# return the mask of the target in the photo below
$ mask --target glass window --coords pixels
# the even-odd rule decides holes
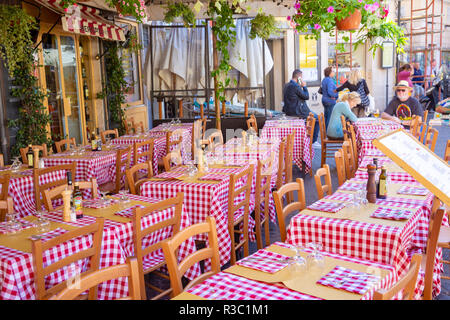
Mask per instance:
[[[319,58],[319,45],[317,40],[313,39],[307,39],[305,35],[299,35],[298,42],[298,67],[302,70],[303,74],[302,75],[304,80],[310,84],[312,82],[316,82],[320,81]]]

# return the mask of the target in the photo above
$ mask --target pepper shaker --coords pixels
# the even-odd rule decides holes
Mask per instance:
[[[367,190],[367,196],[366,196],[369,203],[375,203],[377,198],[376,197],[376,183],[375,179],[376,173],[376,169],[375,165],[372,164],[367,166],[368,175]]]

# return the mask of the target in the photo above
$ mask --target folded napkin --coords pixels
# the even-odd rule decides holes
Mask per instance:
[[[393,220],[404,220],[408,219],[412,215],[412,211],[404,209],[397,209],[386,207],[378,207],[369,217],[386,219]]]
[[[264,249],[260,249],[254,254],[238,261],[237,264],[241,266],[250,268],[269,273],[274,273],[279,271],[284,268],[288,265],[288,257],[280,254],[268,251]]]
[[[67,232],[68,231],[61,228],[57,228],[53,230],[48,232],[36,235],[31,236],[30,239],[39,239],[43,241],[47,241],[63,234]]]
[[[320,200],[319,200],[307,207],[307,209],[326,212],[335,213],[345,207],[345,203],[331,202]]]
[[[346,182],[338,188],[339,190],[352,191],[356,191],[361,189],[365,189],[366,187],[366,183],[360,183]]]
[[[238,173],[241,169],[242,168],[209,168],[208,172],[209,171],[211,173],[223,173],[234,174]]]
[[[15,219],[20,222],[22,224],[20,228],[16,231],[20,231],[28,228],[33,227],[33,223],[19,218]],[[0,225],[0,234],[4,234],[8,232],[8,222],[1,222]]]
[[[128,208],[115,213],[115,215],[118,215],[123,217],[130,218],[134,215],[134,209],[138,207],[143,208],[144,208],[144,206],[139,204]]]
[[[397,194],[414,195],[419,195],[424,196],[428,194],[430,192],[425,188],[408,186],[404,185],[406,186],[402,186],[397,192]]]
[[[333,194],[325,197],[324,199],[330,200],[347,201],[345,202],[352,201],[353,201],[353,194],[347,193],[341,193],[337,192]]]
[[[115,199],[107,199],[110,201],[106,202],[101,200],[101,199],[98,198],[96,199],[83,200],[83,202],[82,206],[86,208],[98,209],[107,207],[114,204],[119,202],[119,200]]]
[[[223,174],[213,173],[209,173],[197,179],[200,180],[208,180],[221,181],[227,178],[228,176]]]
[[[342,267],[337,266],[323,277],[316,282],[319,284],[335,288],[358,294],[364,294],[372,287],[382,279],[378,275],[373,275]]]
[[[177,179],[185,175],[186,173],[183,171],[171,171],[167,172],[164,172],[154,177],[157,178],[162,178],[173,179]]]

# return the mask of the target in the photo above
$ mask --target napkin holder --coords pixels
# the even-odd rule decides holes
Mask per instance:
[[[71,220],[71,201],[72,191],[68,189],[67,189],[63,191],[62,190],[63,204],[63,221],[70,222]]]

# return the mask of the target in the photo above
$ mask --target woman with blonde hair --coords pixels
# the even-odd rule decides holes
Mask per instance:
[[[341,120],[341,115],[345,116],[347,120],[351,121],[353,124],[357,119],[356,115],[350,110],[361,102],[360,95],[356,92],[349,92],[344,94],[343,94],[338,103],[334,107],[331,116],[330,121],[327,128],[327,133],[328,137],[333,138],[343,138],[343,130]]]
[[[370,101],[368,97],[370,92],[368,88],[367,84],[365,80],[362,76],[360,69],[352,69],[350,72],[349,79],[341,86],[337,88],[337,93],[347,88],[351,92],[357,92],[360,96],[361,102],[352,111],[359,117],[364,117],[364,109],[370,105]]]

